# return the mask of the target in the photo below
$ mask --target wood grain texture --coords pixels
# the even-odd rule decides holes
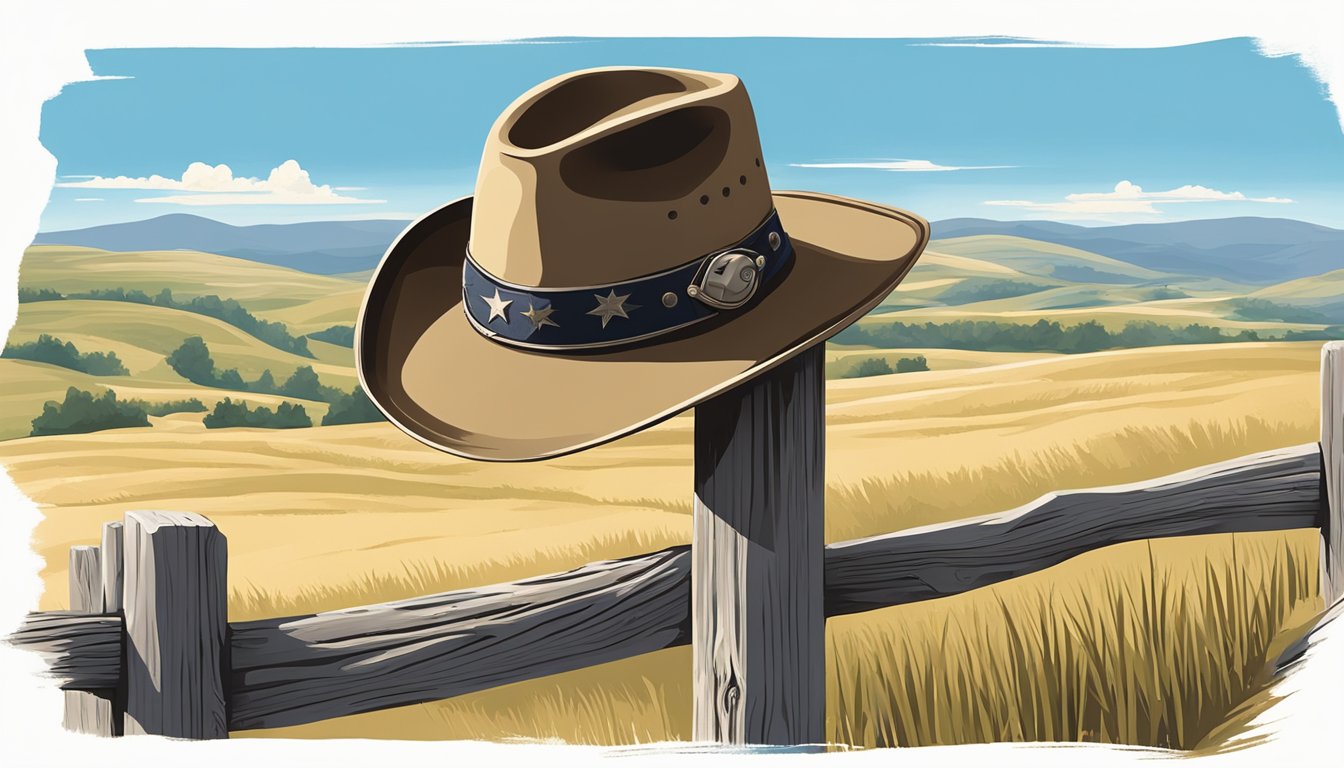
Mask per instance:
[[[823,590],[824,516],[824,361],[822,347],[818,346],[695,408],[695,501],[692,552],[693,703],[693,739],[730,744],[814,744],[824,741],[825,660]]]
[[[100,552],[102,595],[101,600],[103,613],[118,613],[122,608],[124,581],[124,549],[123,524],[119,522],[108,522],[103,525]]]
[[[594,563],[572,571],[515,582],[309,616],[239,623],[232,625],[231,728],[240,729],[284,726],[442,698],[601,663],[689,642],[689,562],[684,547],[632,558]]]
[[[39,653],[48,664],[48,674],[59,682],[60,687],[67,690],[92,690],[115,687],[122,670],[122,619],[118,616],[81,614],[68,611],[29,612],[20,628],[6,639],[14,646]]]
[[[115,736],[121,729],[116,721],[115,690],[105,689],[76,690],[68,689],[64,692],[63,726],[69,731],[101,736]],[[68,573],[69,603],[73,614],[96,614],[102,612],[103,596],[101,553],[99,547],[78,546],[70,548]]]
[[[827,553],[826,598],[828,615],[838,615],[961,593],[1047,568],[1082,553],[1113,544],[1141,539],[1229,532],[1248,532],[1314,527],[1320,500],[1321,454],[1316,445],[1312,444],[1248,456],[1140,483],[1087,490],[1052,493],[1022,507],[1002,513],[833,545]]]
[[[227,546],[224,537],[207,518],[189,513],[139,511],[126,513],[124,524],[125,563],[126,689],[125,733],[152,734],[197,739],[224,738],[228,736],[224,680],[228,666],[226,595]]]
[[[1344,596],[1344,342],[1337,341],[1325,344],[1322,349],[1321,380],[1322,391],[1320,443],[1323,457],[1323,473],[1326,498],[1321,508],[1320,589],[1326,605],[1331,605]]]
[[[637,655],[691,642],[691,551],[685,546],[625,559],[590,564],[565,573],[360,608],[232,625],[232,672],[229,679],[230,728],[239,730],[297,724],[442,698]],[[1238,459],[1132,485],[1048,495],[1030,505],[997,515],[828,546],[825,551],[826,615],[838,615],[956,594],[1045,568],[1079,553],[1124,541],[1168,536],[1317,527],[1321,508],[1321,451],[1315,443]],[[9,641],[45,654],[65,688],[82,689],[114,686],[120,670],[120,617],[46,612],[31,614]]]
[[[70,548],[68,573],[70,610],[79,613],[102,613],[102,592],[100,554],[97,547],[87,546],[76,546]]]

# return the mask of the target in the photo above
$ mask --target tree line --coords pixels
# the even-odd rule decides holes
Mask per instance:
[[[55,365],[96,376],[108,376],[127,375],[129,372],[114,352],[93,352],[81,353],[72,342],[62,340],[49,334],[40,334],[37,340],[16,344],[7,343],[1,353],[0,357],[25,360]]]
[[[46,301],[65,299],[118,301],[177,309],[215,318],[236,327],[270,346],[304,357],[312,358],[305,336],[292,336],[284,323],[257,318],[234,299],[225,299],[213,294],[193,297],[187,300],[175,299],[170,288],[163,288],[158,294],[151,296],[139,289],[128,290],[118,287],[62,295],[49,289],[20,289],[20,302]]]
[[[1017,324],[986,320],[961,320],[938,323],[928,322],[920,324],[895,321],[852,325],[833,338],[835,342],[889,348],[948,348],[987,351],[1034,351],[1080,353],[1119,348],[1256,341],[1266,340],[1253,330],[1244,330],[1233,333],[1212,326],[1192,324],[1183,327],[1160,325],[1151,321],[1130,321],[1120,331],[1110,331],[1095,320],[1065,327],[1058,322],[1042,319],[1032,324]],[[1344,326],[1332,326],[1320,331],[1287,331],[1281,339],[1290,341],[1344,338]]]

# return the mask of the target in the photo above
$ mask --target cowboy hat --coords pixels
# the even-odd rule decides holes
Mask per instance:
[[[390,247],[371,279],[357,323],[356,357],[359,380],[375,405],[398,427],[431,446],[472,459],[510,461],[548,458],[590,447],[654,424],[771,368],[840,331],[878,304],[911,268],[930,237],[926,221],[903,210],[833,195],[770,189],[748,94],[736,76],[674,69],[608,68],[564,74],[524,93],[496,121],[486,141],[474,196],[449,203],[411,224]]]

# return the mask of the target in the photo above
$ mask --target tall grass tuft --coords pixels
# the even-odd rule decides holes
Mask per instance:
[[[1314,535],[1221,535],[1198,557],[1181,556],[1182,540],[1200,551],[1199,539],[1130,543],[1084,557],[1109,556],[1111,566],[1069,579],[1075,561],[1039,574],[945,600],[938,606],[910,605],[833,620],[828,628],[828,734],[833,741],[870,747],[913,746],[1004,741],[1089,741],[1193,750],[1231,711],[1266,684],[1269,664],[1289,631],[1317,610]]]

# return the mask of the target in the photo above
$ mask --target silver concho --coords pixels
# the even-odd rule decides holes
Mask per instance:
[[[755,252],[744,249],[737,249],[724,252],[713,256],[705,267],[697,284],[689,285],[687,294],[712,307],[719,309],[735,309],[746,303],[754,294],[760,281],[760,271],[765,259]]]

